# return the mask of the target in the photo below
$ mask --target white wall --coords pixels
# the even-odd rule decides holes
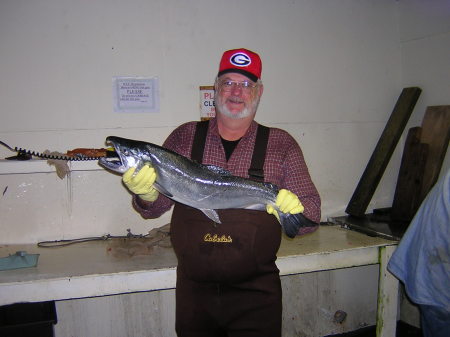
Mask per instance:
[[[0,139],[13,146],[64,151],[77,147],[102,147],[106,136],[112,134],[161,143],[172,129],[182,122],[199,118],[199,86],[211,84],[217,71],[219,59],[223,50],[243,46],[256,51],[262,56],[265,91],[257,117],[261,123],[286,129],[294,135],[302,147],[312,175],[322,197],[324,221],[329,215],[342,215],[401,91],[401,48],[398,35],[397,2],[392,0],[374,1],[228,1],[200,0],[188,2],[173,1],[73,1],[65,0],[21,1],[3,0],[0,4],[0,96],[2,116]],[[129,197],[117,178],[106,173],[84,173],[72,181],[72,196],[73,209],[85,210],[82,217],[77,211],[71,213],[54,201],[65,198],[53,185],[66,185],[52,174],[39,189],[33,181],[39,177],[0,176],[0,189],[8,187],[0,205],[1,242],[32,242],[38,239],[97,234],[107,232],[124,232],[125,225],[141,231],[163,223],[141,220],[129,207]],[[120,114],[112,112],[112,76],[159,76],[161,107],[159,114]],[[397,150],[369,208],[391,205],[400,155]],[[48,210],[19,224],[23,231],[16,231],[19,213],[34,212],[33,207]],[[110,213],[126,215],[128,224],[114,220]],[[23,185],[34,198],[13,202],[24,194]],[[11,154],[2,148],[1,157]],[[92,204],[101,206],[92,211]]]
[[[450,42],[450,0],[400,0],[399,5],[400,42],[402,55],[402,79],[403,85],[408,86],[416,85],[424,89],[415,111],[414,118],[421,120],[423,111],[430,105],[448,105],[450,100],[450,52],[449,48]]]
[[[450,0],[400,0],[399,5],[399,17],[402,75],[403,86],[420,86],[423,91],[408,126],[420,126],[427,106],[440,105],[450,105]],[[448,149],[441,174],[450,168],[450,154]]]

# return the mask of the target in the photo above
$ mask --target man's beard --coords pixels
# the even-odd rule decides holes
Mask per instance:
[[[235,119],[240,119],[248,117],[255,114],[258,106],[259,104],[259,97],[255,98],[251,103],[250,107],[246,106],[243,110],[237,113],[234,113],[230,111],[226,105],[226,103],[221,101],[221,98],[218,96],[216,96],[215,105],[218,112],[230,118]],[[234,98],[232,97],[227,97],[232,99]],[[240,98],[235,98],[238,99]]]

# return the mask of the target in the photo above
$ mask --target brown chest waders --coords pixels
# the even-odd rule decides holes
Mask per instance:
[[[281,227],[274,216],[261,211],[236,209],[222,210],[217,211],[222,223],[218,225],[205,216],[201,211],[176,202],[171,221],[171,240],[178,259],[176,298],[176,330],[179,337],[262,337],[281,337],[281,287],[278,269],[275,262],[281,239]],[[252,179],[263,181],[264,177],[263,167],[268,138],[269,128],[259,125],[249,174]],[[208,122],[199,122],[194,139],[191,159],[202,162],[208,126]]]

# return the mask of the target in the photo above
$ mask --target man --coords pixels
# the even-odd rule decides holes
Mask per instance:
[[[176,329],[178,336],[212,337],[216,336],[281,337],[281,288],[279,274],[275,261],[281,238],[281,228],[278,221],[279,215],[272,206],[267,206],[267,212],[237,209],[218,210],[222,224],[215,224],[199,210],[177,203],[174,208],[171,223],[171,238],[178,260],[176,298]],[[263,88],[261,77],[262,64],[259,55],[246,49],[228,50],[223,54],[215,84],[216,117],[207,122],[190,122],[177,127],[164,143],[165,147],[204,164],[222,167],[234,175],[273,183],[281,189],[277,197],[277,204],[282,212],[295,214],[302,213],[302,233],[314,230],[320,220],[320,197],[311,179],[299,145],[286,131],[260,126],[254,119]],[[123,183],[134,193],[133,206],[144,218],[156,218],[171,208],[174,202],[159,193],[152,185],[157,177],[154,168],[146,166],[137,173],[132,168],[123,175]]]
[[[421,329],[425,337],[445,337],[450,336],[450,239],[450,170],[449,168],[428,194],[417,212],[389,262],[388,268],[398,279],[404,283],[406,292],[411,301],[419,306],[421,317]]]

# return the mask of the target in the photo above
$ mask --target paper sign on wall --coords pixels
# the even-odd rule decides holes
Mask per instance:
[[[206,120],[215,117],[215,110],[214,95],[215,91],[214,90],[214,86],[200,86],[200,119],[202,120]]]
[[[159,112],[159,85],[157,77],[148,78],[142,77],[113,77],[113,88],[114,112],[121,112],[130,113],[137,112]]]

